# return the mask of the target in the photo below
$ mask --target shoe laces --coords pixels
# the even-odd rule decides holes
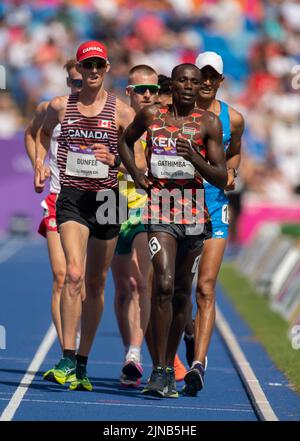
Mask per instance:
[[[71,369],[75,368],[75,363],[70,358],[66,357],[64,357],[55,365],[55,369],[60,370],[64,370],[68,368]]]

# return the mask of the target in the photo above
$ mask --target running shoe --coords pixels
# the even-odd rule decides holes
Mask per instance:
[[[184,378],[187,372],[187,370],[177,354],[175,356],[174,363],[175,377],[176,381],[182,381]]]
[[[190,338],[187,338],[185,334],[184,339],[184,340],[186,348],[186,359],[189,366],[190,367],[191,367],[194,360],[194,337]]]
[[[154,368],[152,372],[149,380],[147,384],[143,390],[142,391],[143,394],[161,398],[165,396],[164,395],[167,389],[166,375],[166,371],[163,367],[157,366],[159,367]]]
[[[71,382],[71,383],[69,387],[70,390],[85,391],[92,391],[93,387],[87,375],[86,365],[77,363],[76,370],[76,377],[75,381]]]
[[[185,383],[185,385],[183,389],[183,393],[186,395],[193,396],[197,396],[197,392],[201,390],[203,390],[202,389],[204,385],[204,381],[205,367],[201,364],[203,363],[197,363],[188,371],[184,379]]]
[[[165,394],[164,392],[164,397],[171,398],[178,398],[179,395],[177,391],[176,386],[175,373],[174,368],[170,367],[167,367],[166,370],[166,378],[167,388]]]
[[[139,379],[142,377],[143,371],[141,364],[132,358],[132,359],[127,359],[122,369],[122,373],[127,377],[135,379]]]
[[[43,377],[45,380],[60,384],[62,385],[69,381],[76,379],[75,372],[76,374],[76,362],[71,359],[67,357],[63,357],[55,367],[49,370],[45,373]]]

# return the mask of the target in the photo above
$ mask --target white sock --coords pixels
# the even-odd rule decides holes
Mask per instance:
[[[126,356],[129,350],[129,345],[125,345],[127,346],[124,346],[124,357],[126,360]]]
[[[126,355],[126,361],[133,359],[134,362],[140,363],[141,355],[141,347],[137,346],[130,345],[129,348],[129,349]]]
[[[203,367],[204,369],[204,366],[202,362],[198,360],[194,360],[192,364],[191,369],[193,369],[196,364],[201,364]]]

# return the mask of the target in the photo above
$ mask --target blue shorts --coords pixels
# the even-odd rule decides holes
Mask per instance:
[[[217,188],[209,184],[205,184],[205,200],[209,213],[212,225],[212,238],[217,238],[228,239],[228,199],[223,190]]]

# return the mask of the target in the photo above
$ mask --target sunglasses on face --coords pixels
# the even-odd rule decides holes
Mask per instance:
[[[160,87],[160,86],[155,84],[151,84],[143,85],[138,84],[136,85],[128,85],[127,87],[132,89],[135,93],[142,95],[144,95],[148,90],[151,95],[157,94]]]
[[[68,79],[68,84],[70,87],[81,88],[82,86],[82,79],[74,79],[68,78],[67,81]]]
[[[97,69],[101,69],[105,68],[107,64],[105,60],[100,60],[98,61],[84,61],[80,62],[80,65],[85,69],[93,69],[95,66],[96,68]]]

